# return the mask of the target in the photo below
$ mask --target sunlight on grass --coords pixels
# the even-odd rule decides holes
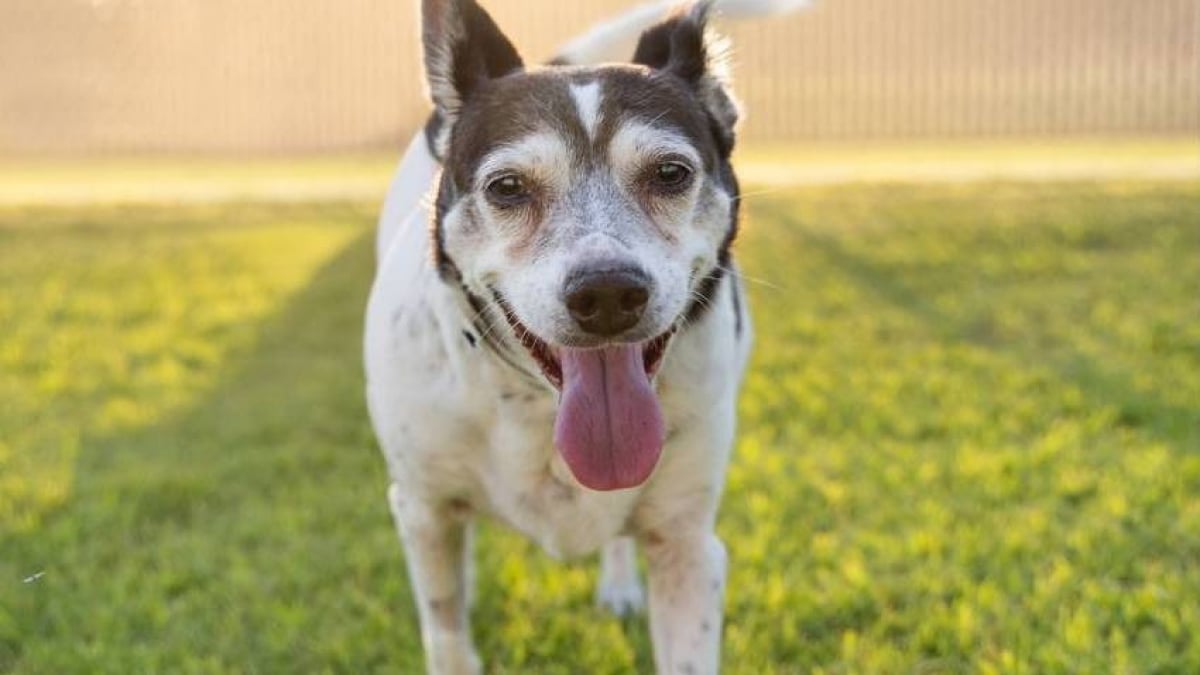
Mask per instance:
[[[1187,182],[812,187],[747,198],[747,227],[738,251],[757,322],[758,347],[741,405],[740,434],[719,526],[732,559],[724,658],[730,673],[1192,673],[1200,669],[1200,321],[1196,314],[1199,187]],[[16,209],[0,212],[0,340],[0,670],[19,672],[418,672],[423,659],[402,557],[383,498],[386,479],[362,408],[360,316],[371,274],[370,207],[349,205]],[[475,632],[492,673],[647,672],[653,667],[643,620],[616,621],[593,607],[594,565],[557,563],[503,527],[480,527]]]
[[[0,212],[0,324],[11,327],[0,335],[0,398],[7,402],[0,414],[6,449],[0,453],[0,532],[35,528],[44,512],[62,504],[69,495],[81,436],[117,434],[157,422],[210,389],[233,354],[246,351],[255,339],[254,326],[309,280],[314,272],[361,230],[321,223],[318,212],[268,213],[250,208],[221,223],[213,217],[233,215],[208,209],[147,213],[113,207],[79,214],[14,210]]]

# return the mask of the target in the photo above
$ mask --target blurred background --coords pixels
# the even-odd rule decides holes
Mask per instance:
[[[414,1],[398,0],[4,0],[0,7],[0,149],[4,155],[191,153],[250,155],[397,149],[422,121],[428,107],[423,97]],[[1200,135],[1200,3],[1186,0],[826,0],[804,14],[728,27],[736,46],[738,90],[749,111],[745,138],[761,142],[871,139]],[[567,38],[633,4],[625,1],[494,0],[487,5],[530,62],[546,61]]]
[[[745,218],[736,252],[756,322],[756,352],[741,402],[739,433],[718,528],[731,557],[723,655],[726,673],[1200,673],[1200,33],[1200,0],[822,0],[795,16],[720,26],[734,38],[736,88],[749,111],[737,155]],[[423,655],[401,552],[383,497],[387,478],[363,409],[361,314],[374,269],[373,226],[392,168],[424,115],[414,0],[0,0],[0,673],[421,672]],[[652,659],[644,621],[616,621],[594,608],[595,565],[552,562],[521,537],[485,521],[479,528],[475,638],[492,673],[649,673]],[[616,0],[485,0],[529,61],[545,60],[569,37],[633,4]]]

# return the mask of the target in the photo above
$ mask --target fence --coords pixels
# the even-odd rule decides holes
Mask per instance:
[[[414,0],[0,0],[0,153],[226,152],[230,153],[297,152],[395,147],[420,121],[427,107],[421,92]],[[936,136],[1171,134],[1200,133],[1200,0],[819,0],[815,8],[802,14],[728,27],[736,45],[738,89],[750,112],[745,133],[758,140],[829,139]],[[544,59],[565,39],[631,3],[612,0],[483,0],[530,59]]]

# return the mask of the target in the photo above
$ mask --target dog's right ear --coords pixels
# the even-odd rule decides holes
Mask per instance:
[[[425,66],[431,99],[442,117],[443,127],[448,129],[464,104],[481,83],[523,68],[523,63],[517,51],[488,14],[473,0],[422,0],[423,46]]]
[[[733,146],[735,129],[739,115],[738,107],[729,88],[727,44],[708,28],[708,21],[714,4],[713,0],[696,0],[691,3],[680,6],[663,21],[644,32],[639,40],[632,62],[679,78],[695,92],[713,124],[713,131],[724,155],[728,156]]]

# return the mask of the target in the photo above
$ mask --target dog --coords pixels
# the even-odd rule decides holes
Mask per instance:
[[[665,14],[659,4],[640,8],[572,42],[549,66],[530,67],[476,0],[422,0],[424,64],[434,112],[401,161],[383,209],[377,239],[378,265],[366,312],[364,356],[369,413],[389,471],[388,501],[404,547],[429,673],[477,673],[483,667],[470,638],[471,528],[475,516],[492,516],[535,540],[551,555],[565,558],[601,552],[600,603],[621,614],[642,609],[635,546],[641,543],[647,564],[650,627],[656,667],[659,673],[715,673],[718,668],[727,552],[713,530],[735,430],[735,402],[752,343],[750,319],[730,249],[738,230],[739,189],[730,160],[739,113],[726,78],[721,44],[707,26],[714,2],[699,2]],[[715,7],[734,17],[781,13],[801,5],[794,1],[730,0]],[[623,39],[640,35],[631,54],[613,54]]]

